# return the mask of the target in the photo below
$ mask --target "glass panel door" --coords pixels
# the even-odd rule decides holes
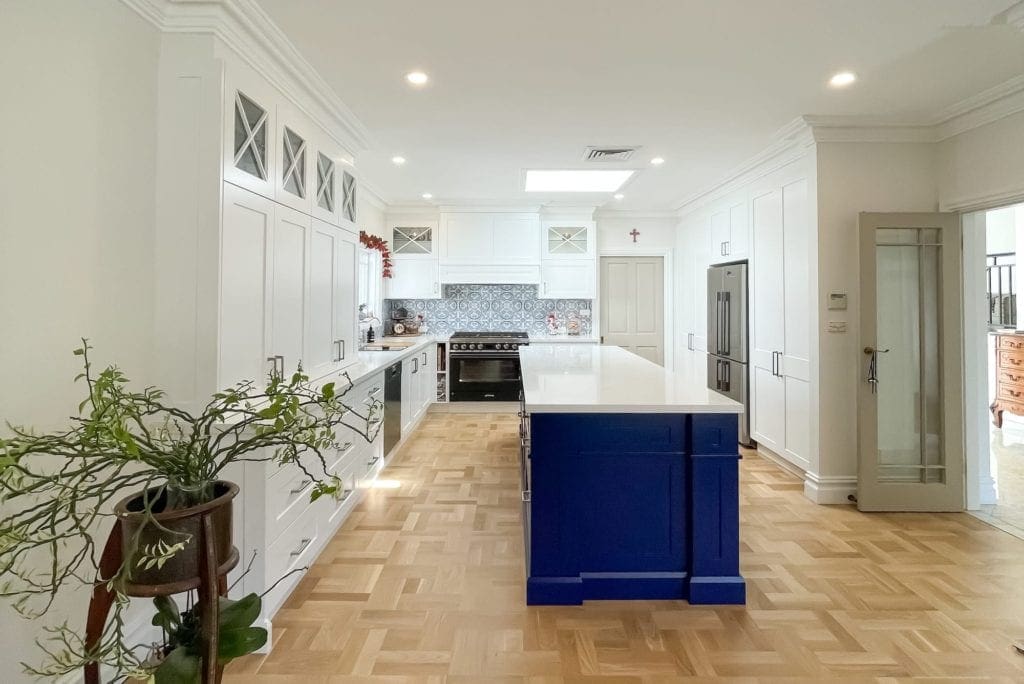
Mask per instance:
[[[342,181],[342,217],[347,221],[355,223],[356,219],[356,181],[354,177],[347,172],[343,172]]]
[[[236,92],[235,102],[234,149],[234,163],[237,168],[263,180],[267,180],[267,158],[266,141],[268,112],[241,92]]]
[[[321,152],[318,152],[317,161],[317,205],[321,208],[329,212],[334,212],[335,205],[334,192],[334,177],[335,165],[333,161]]]
[[[560,226],[548,228],[548,253],[552,255],[571,255],[586,254],[588,249],[587,240],[588,232],[586,227],[578,227]]]
[[[960,366],[960,232],[957,214],[861,214],[862,376],[859,393],[860,441],[858,504],[864,510],[961,510],[963,506],[963,458]]]
[[[392,242],[395,254],[424,254],[428,255],[432,253],[432,229],[428,227],[404,227],[394,226],[392,233]]]

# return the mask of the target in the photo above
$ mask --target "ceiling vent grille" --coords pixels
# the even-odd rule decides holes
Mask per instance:
[[[621,162],[629,160],[638,148],[635,146],[612,146],[607,147],[587,147],[584,156],[584,161],[595,162]]]

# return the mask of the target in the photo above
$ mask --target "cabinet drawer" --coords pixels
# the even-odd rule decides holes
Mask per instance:
[[[267,539],[274,540],[308,508],[310,503],[309,498],[313,483],[311,479],[296,466],[290,465],[281,468],[281,477],[272,477],[267,484],[266,517]]]
[[[318,539],[318,524],[316,507],[307,507],[305,511],[282,533],[280,537],[267,548],[266,568],[268,583],[273,583],[295,568],[312,563]]]
[[[998,374],[998,382],[1000,386],[1012,386],[1019,385],[1024,387],[1024,369],[1019,370],[1003,369],[999,369]]]
[[[348,464],[348,468],[339,475],[343,485],[343,489],[338,499],[331,499],[333,507],[329,517],[330,529],[335,529],[340,520],[346,516],[356,503],[358,498],[356,473],[360,466],[359,462]]]
[[[998,354],[998,364],[1000,368],[1024,370],[1024,351],[1008,350],[1000,350]]]
[[[998,347],[999,349],[1024,351],[1024,336],[1016,336],[1000,335],[998,338]]]
[[[366,443],[365,439],[348,428],[340,428],[336,433],[339,447],[333,458],[328,459],[328,464],[327,471],[336,473],[343,471],[347,468],[353,457]]]
[[[1017,386],[999,385],[997,397],[1002,400],[1024,403],[1024,386]]]

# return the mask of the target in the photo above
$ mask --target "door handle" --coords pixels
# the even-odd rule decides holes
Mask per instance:
[[[412,374],[416,374],[418,372],[419,368],[419,359],[416,357],[413,358],[414,367],[412,371]]]
[[[878,354],[883,353],[888,353],[890,349],[878,349],[870,346],[864,348],[863,353],[869,356],[868,372],[866,380],[870,386],[872,394],[876,394],[879,382],[878,371]]]

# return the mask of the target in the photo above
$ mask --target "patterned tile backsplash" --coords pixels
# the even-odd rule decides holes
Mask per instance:
[[[442,299],[385,300],[385,315],[389,319],[392,311],[404,307],[411,317],[422,312],[430,334],[445,335],[458,331],[524,331],[537,335],[547,334],[546,317],[551,312],[556,312],[560,326],[564,327],[571,313],[580,317],[580,335],[590,336],[592,316],[579,316],[581,310],[591,310],[592,301],[588,299],[538,299],[536,285],[503,285],[445,285]]]

